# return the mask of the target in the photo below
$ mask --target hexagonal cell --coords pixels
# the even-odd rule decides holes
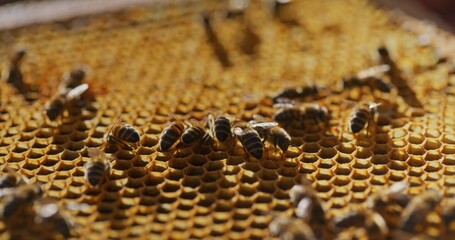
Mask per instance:
[[[443,156],[439,150],[431,150],[429,151],[425,154],[424,159],[427,161],[437,161],[441,159],[442,159]]]
[[[338,153],[335,148],[328,148],[324,147],[319,150],[318,155],[320,158],[329,159],[337,156]]]
[[[338,164],[344,164],[349,163],[353,160],[353,156],[349,154],[339,154],[335,160]]]
[[[424,155],[426,152],[424,148],[420,145],[410,144],[407,149],[407,151],[409,154],[416,155]]]
[[[324,137],[319,143],[320,146],[326,148],[332,148],[339,145],[340,144],[338,138],[332,137]]]
[[[331,179],[334,175],[332,171],[331,170],[323,169],[318,169],[315,174],[314,177],[315,175],[315,177],[318,181],[323,180],[327,180],[327,181]]]
[[[405,149],[394,149],[387,154],[387,155],[390,160],[401,161],[406,161],[409,157],[408,153],[404,150]],[[409,152],[413,154],[414,154],[418,151],[410,151],[409,149],[411,148],[408,148],[408,151]],[[411,144],[410,147],[412,146]],[[419,145],[418,147],[420,147]]]
[[[442,166],[440,162],[434,161],[432,162],[427,162],[425,168],[424,167],[425,172],[437,172],[442,169]]]
[[[352,153],[356,150],[356,146],[354,144],[350,143],[342,143],[336,147],[338,151],[342,152],[340,153],[350,154]]]
[[[441,151],[441,153],[448,155],[452,155],[455,154],[455,145],[444,145]]]
[[[437,138],[441,135],[441,131],[437,129],[429,128],[425,129],[425,131],[424,136],[428,138]]]
[[[412,155],[414,156],[410,156],[408,160],[406,162],[409,166],[416,167],[420,167],[425,165],[425,161],[423,157],[422,156],[418,156]]]
[[[317,153],[319,151],[320,147],[318,143],[305,143],[302,147],[302,151],[305,153]]]
[[[442,139],[443,142],[447,144],[455,144],[455,134],[448,133],[444,133]]]
[[[349,175],[351,173],[352,169],[350,165],[348,164],[337,164],[336,166],[335,164],[335,169],[333,170],[336,176],[337,175]]]
[[[370,159],[355,159],[354,162],[351,163],[352,168],[359,169],[366,169],[370,168],[372,164],[371,163],[369,160]]]
[[[424,148],[427,150],[435,150],[440,148],[442,144],[441,143],[441,142],[435,139],[427,139],[426,141],[425,139]]]
[[[373,153],[370,149],[366,148],[358,148],[354,156],[359,159],[365,159],[370,158],[373,154]]]
[[[370,178],[370,174],[369,174],[368,170],[364,169],[353,169],[351,176],[352,179],[357,180],[365,180],[369,178]]]

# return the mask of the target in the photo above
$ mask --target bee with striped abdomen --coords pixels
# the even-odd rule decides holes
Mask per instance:
[[[355,134],[359,132],[367,126],[367,137],[370,131],[371,123],[374,119],[376,111],[377,106],[381,105],[379,104],[381,103],[373,103],[369,104],[363,103],[358,106],[359,107],[354,108],[350,116],[349,125],[350,130]]]
[[[401,231],[412,233],[416,231],[417,225],[422,223],[426,218],[429,213],[434,210],[437,205],[441,202],[442,198],[442,194],[440,191],[433,189],[428,189],[428,190],[412,198],[402,213],[400,222],[399,227]]]
[[[218,141],[222,142],[226,141],[229,136],[232,135],[230,118],[227,116],[218,115],[216,116],[213,114],[209,114],[208,117],[208,124],[210,129]]]
[[[259,134],[259,136],[263,138],[263,142],[264,142],[268,140],[273,144],[275,148],[279,147],[285,153],[291,144],[291,137],[287,132],[287,131],[282,128],[275,122],[256,122],[252,121],[254,122],[250,122],[252,128],[256,130]]]
[[[82,84],[72,89],[67,89],[63,92],[59,91],[56,93],[45,103],[44,107],[44,111],[49,120],[54,121],[58,117],[63,114],[66,109],[68,108],[68,104],[75,99],[83,94],[88,88],[88,84]]]
[[[298,121],[301,123],[301,127],[304,128],[304,123],[308,120],[312,121],[312,124],[318,124],[321,122],[327,123],[329,117],[329,113],[327,108],[318,104],[314,103],[300,105],[289,104],[276,104],[275,107],[280,107],[280,109],[273,115],[273,119],[277,122],[285,125],[285,127],[290,125],[294,121]]]
[[[128,150],[138,149],[139,145],[140,137],[140,133],[132,126],[124,121],[120,117],[112,126],[105,136],[106,142],[116,145],[118,145]]]
[[[306,222],[312,224],[314,223],[319,224],[323,224],[326,222],[325,215],[326,210],[321,200],[317,195],[316,190],[311,186],[311,182],[304,177],[301,177],[301,184],[292,187],[289,193],[291,201],[296,208],[296,216],[302,219]]]
[[[98,149],[88,149],[88,154],[91,159],[84,164],[84,177],[87,182],[92,186],[96,186],[100,184],[110,176],[111,165],[109,159],[105,153]]]
[[[212,139],[211,133],[205,128],[205,124],[199,122],[191,118],[187,124],[188,126],[183,132],[181,138],[181,142],[186,145],[189,145],[194,143],[198,141],[201,141],[201,143],[206,143]]]
[[[32,209],[34,201],[38,199],[43,195],[43,191],[40,185],[36,184],[26,184],[15,187],[17,188],[3,189],[6,191],[2,191],[2,196],[3,200],[0,206],[0,217],[4,219],[8,219],[17,213],[22,215],[23,211],[29,211]]]
[[[263,144],[259,135],[257,131],[253,129],[249,123],[239,120],[235,120],[232,125],[233,133],[239,140],[243,146],[245,152],[257,159],[261,158],[263,154]]]
[[[172,117],[177,121],[173,122],[167,127],[163,130],[161,136],[159,140],[159,150],[162,151],[166,151],[170,149],[174,146],[176,142],[180,139],[182,135],[185,130],[186,125],[183,120],[182,120],[178,118],[174,115],[172,114],[168,114]]]

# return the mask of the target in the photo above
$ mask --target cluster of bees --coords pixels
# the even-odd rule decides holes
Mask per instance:
[[[257,159],[261,158],[263,154],[263,146],[264,142],[268,141],[285,153],[291,144],[291,138],[289,134],[275,122],[267,122],[254,120],[249,122],[235,119],[227,115],[213,114],[209,114],[204,122],[199,122],[193,119],[187,120],[183,120],[171,114],[176,120],[163,130],[159,142],[159,147],[161,151],[168,151],[174,147],[191,145],[196,143],[205,144],[211,144],[216,140],[222,143],[229,139],[238,139],[243,146],[245,152]]]
[[[66,238],[70,237],[71,233],[72,225],[68,218],[58,205],[54,200],[43,197],[43,190],[40,185],[36,183],[32,184],[23,176],[6,167],[8,171],[3,173],[0,177],[0,217],[8,228],[13,229],[19,226],[25,226],[30,227],[31,224],[40,228],[46,228]]]
[[[450,225],[455,219],[455,206],[454,202],[445,205],[441,204],[442,194],[439,190],[429,189],[412,198],[405,193],[410,184],[403,182],[395,183],[388,188],[374,193],[367,199],[366,204],[352,209],[347,212],[329,218],[326,213],[326,208],[323,203],[318,197],[310,182],[303,177],[302,184],[294,186],[290,191],[290,198],[296,209],[294,217],[274,216],[269,226],[270,234],[281,239],[305,239],[310,240],[321,239],[324,232],[330,234],[332,238],[343,239],[389,239],[388,237],[395,239],[407,239],[418,234],[428,215],[439,206],[443,208],[438,210],[448,234],[450,230]],[[396,221],[390,220],[396,217]],[[391,231],[392,227],[397,230]]]

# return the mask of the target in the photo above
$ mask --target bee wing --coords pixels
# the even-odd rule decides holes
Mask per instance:
[[[391,185],[387,191],[389,193],[396,193],[401,192],[407,189],[408,187],[409,189],[410,184],[407,182],[401,181],[403,182],[394,183],[396,184]]]
[[[90,205],[86,203],[81,203],[71,202],[66,205],[66,209],[76,211],[82,211],[87,210],[90,206]]]
[[[91,158],[96,158],[102,155],[102,151],[100,149],[96,148],[90,148],[86,151],[88,151],[88,156]]]
[[[382,104],[380,103],[371,103],[370,105],[369,103],[369,108],[372,109],[377,107]]]
[[[66,98],[67,100],[71,100],[74,99],[82,94],[87,90],[88,90],[89,86],[89,85],[85,83],[86,84],[82,84],[72,89],[66,94]]]
[[[202,124],[204,123],[193,118],[189,119],[188,121],[191,126],[203,126],[206,124]]]
[[[256,122],[266,122],[266,120],[264,116],[258,114],[254,114],[253,117],[253,118],[255,121]]]
[[[296,216],[303,219],[308,219],[308,218],[312,211],[311,212],[312,204],[312,200],[308,198],[303,198],[305,199],[300,200],[297,206],[296,212]]]
[[[37,215],[41,217],[42,218],[48,218],[54,215],[59,211],[59,207],[57,203],[52,202],[50,203],[41,203],[37,209],[36,210]]]
[[[244,131],[243,130],[243,129],[239,127],[235,127],[233,131],[235,135],[240,136],[242,136],[247,133]]]
[[[375,66],[359,71],[357,75],[359,77],[357,78],[363,79],[371,77],[373,77],[382,73],[387,72],[390,70],[390,66],[387,64],[381,64],[383,65]]]
[[[291,108],[295,105],[292,103],[277,103],[272,106],[275,108]]]
[[[253,123],[251,124],[253,128],[257,128],[257,127],[266,129],[276,126],[278,126],[278,123],[276,122],[260,122],[258,123]]]

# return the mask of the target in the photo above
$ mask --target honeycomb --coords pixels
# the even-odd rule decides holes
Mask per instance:
[[[268,226],[272,218],[270,211],[291,217],[296,211],[289,198],[289,191],[303,176],[308,179],[333,216],[364,203],[369,195],[402,180],[410,183],[409,194],[416,195],[430,188],[441,189],[444,203],[455,196],[455,113],[451,105],[455,103],[455,77],[450,60],[437,64],[441,56],[436,45],[422,43],[420,36],[425,33],[409,30],[411,22],[394,19],[394,15],[366,0],[326,1],[301,0],[293,2],[293,8],[282,8],[295,24],[275,18],[266,6],[253,1],[242,19],[223,19],[220,13],[225,6],[219,1],[202,1],[137,7],[114,13],[105,13],[66,21],[35,25],[0,32],[0,59],[4,64],[12,47],[24,47],[28,52],[21,65],[24,81],[31,86],[28,92],[20,92],[5,82],[0,82],[0,163],[43,185],[45,196],[57,199],[62,206],[74,203],[84,204],[85,208],[69,210],[76,233],[73,238],[92,239],[263,239],[269,237]],[[329,109],[331,119],[327,128],[308,126],[303,130],[297,123],[287,128],[295,146],[283,154],[267,144],[262,159],[258,160],[245,154],[240,143],[228,144],[215,143],[212,147],[186,146],[167,152],[158,152],[158,141],[162,131],[172,120],[168,114],[173,113],[182,118],[203,120],[210,112],[223,112],[242,120],[252,120],[255,113],[270,119],[275,111],[271,98],[284,87],[300,87],[314,84],[331,90],[344,77],[381,63],[377,49],[384,45],[423,107],[411,107],[403,96],[394,91],[387,95],[368,88],[357,88],[347,91],[338,90],[317,101]],[[105,148],[106,153],[114,157],[110,179],[96,189],[85,183],[83,165],[89,160],[88,149],[104,146],[104,135],[119,116],[141,132],[141,145],[135,153],[111,145]],[[61,120],[49,122],[43,113],[43,105],[56,90],[61,76],[78,63],[87,66],[91,97],[82,108],[71,108]],[[381,101],[373,135],[353,134],[347,129],[353,101]],[[223,67],[208,41],[201,19],[201,13],[209,14],[219,41],[225,48],[232,66]],[[444,239],[445,233],[440,217],[430,214],[423,232],[429,237]],[[47,229],[30,227],[20,235],[23,239],[56,238]],[[241,46],[245,35],[253,32],[259,39],[254,53],[243,51]],[[2,240],[15,235],[1,223],[0,230]],[[454,44],[450,36],[443,44]]]

